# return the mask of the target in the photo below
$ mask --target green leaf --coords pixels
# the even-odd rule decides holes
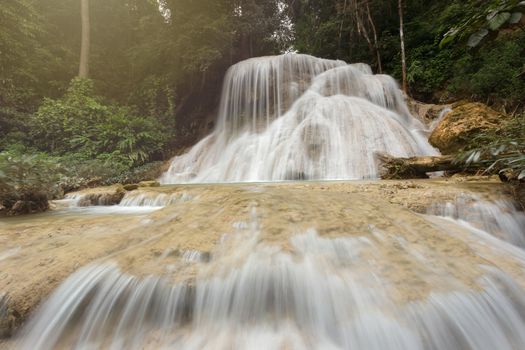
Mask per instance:
[[[451,28],[446,34],[445,33],[439,45],[440,48],[442,48],[446,45],[454,41],[459,33],[460,32],[459,29],[455,28]]]
[[[519,23],[523,15],[521,12],[513,12],[511,16],[508,21],[508,23],[512,24],[516,24]]]
[[[487,29],[483,28],[478,31],[470,36],[468,40],[467,45],[470,47],[475,47],[487,36],[489,32]]]
[[[489,19],[488,23],[491,30],[495,31],[497,30],[510,19],[511,15],[509,12],[501,12],[503,13],[498,13],[493,16],[488,15],[492,17],[487,19]]]

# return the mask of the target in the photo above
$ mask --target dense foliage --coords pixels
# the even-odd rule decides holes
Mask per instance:
[[[69,154],[62,156],[54,156],[18,145],[16,145],[0,153],[0,214],[5,213],[12,215],[24,214],[43,211],[48,209],[48,200],[60,198],[67,192],[81,188],[114,184],[114,183],[131,184],[158,178],[165,169],[163,161],[151,162],[140,166],[132,167],[114,160],[110,162],[106,159],[96,159],[86,160],[79,154]]]
[[[525,95],[525,30],[524,23],[525,2],[516,0],[439,0],[433,1],[403,0],[405,16],[405,33],[407,52],[408,77],[411,95],[424,100],[449,101],[467,98],[512,107],[524,107]],[[351,62],[361,61],[371,62],[376,71],[382,70],[399,78],[401,74],[399,31],[399,19],[397,9],[398,0],[328,0],[306,1],[288,0],[291,16],[295,23],[296,40],[295,47],[300,51],[324,57],[341,59]],[[480,30],[487,30],[486,34],[475,43],[470,38]],[[376,50],[381,54],[378,61]],[[374,44],[374,33],[378,41]]]
[[[144,117],[136,116],[128,109],[117,106],[103,104],[100,98],[93,95],[92,81],[77,78],[73,80],[64,97],[60,99],[45,99],[30,121],[32,142],[40,149],[59,155],[64,155],[68,153],[77,153],[86,159],[100,159],[132,165],[139,165],[150,159],[154,154],[161,151],[168,136],[159,121],[152,117]]]
[[[195,139],[199,125],[215,108],[223,75],[227,67],[239,60],[253,56],[277,53],[285,36],[280,18],[282,14],[276,1],[234,0],[90,0],[91,34],[90,75],[101,104],[126,106],[129,111],[113,111],[114,118],[109,122],[119,126],[123,115],[143,116],[142,121],[136,119],[133,128],[143,128],[139,123],[148,124],[153,118],[162,124],[169,138],[168,150]],[[77,74],[80,48],[80,2],[76,0],[5,0],[0,9],[0,149],[10,144],[33,127],[30,116],[40,108],[38,114],[43,117],[57,115],[68,94],[69,82]],[[54,103],[47,100],[40,106],[45,97],[61,101]]]
[[[54,191],[56,191],[59,171],[59,165],[45,156],[41,155],[24,155],[14,154],[10,152],[2,152],[0,155],[0,205],[1,209],[5,209],[10,213],[17,213],[15,214],[38,212],[48,209],[48,198],[54,195]]]
[[[39,198],[53,197],[58,193],[86,186],[151,179],[159,176],[160,161],[169,157],[177,149],[195,141],[217,103],[222,77],[228,66],[242,59],[259,55],[274,54],[290,43],[289,28],[283,19],[284,14],[277,1],[233,0],[90,0],[90,28],[89,79],[77,79],[81,41],[80,0],[5,0],[0,7],[0,146],[2,177],[2,190],[0,198],[5,198],[3,206],[9,209],[18,201],[24,202],[30,192]],[[57,183],[59,191],[51,191]]]
[[[485,169],[485,173],[494,174],[498,174],[506,180],[516,180],[520,181],[525,179],[525,115],[518,115],[503,124],[497,129],[484,132],[469,140],[466,146],[457,156],[457,160],[466,164],[476,163]]]

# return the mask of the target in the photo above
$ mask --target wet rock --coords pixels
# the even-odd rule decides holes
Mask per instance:
[[[440,150],[444,154],[451,154],[456,152],[464,147],[468,140],[483,132],[493,129],[497,129],[506,118],[506,116],[481,103],[465,102],[460,102],[452,105],[452,111],[446,114],[430,135],[429,142]]]
[[[517,183],[513,186],[513,193],[515,198],[523,210],[525,210],[525,183],[521,182]]]
[[[126,192],[126,191],[122,185],[113,185],[115,186],[102,187],[90,189],[85,190],[74,193],[68,194],[66,198],[77,200],[77,205],[82,207],[87,206],[91,206],[102,205],[106,206],[111,205],[116,205],[120,203]]]
[[[515,201],[516,201],[523,211],[525,211],[525,182],[523,179],[519,180],[515,177],[505,178],[507,179],[503,180],[502,176],[510,176],[500,172],[500,178],[502,178],[502,181],[506,183],[508,187],[509,192],[513,197]]]
[[[13,331],[17,325],[18,315],[9,305],[9,299],[7,295],[0,293],[0,339],[10,337]]]
[[[302,181],[307,180],[309,179],[308,175],[303,172],[299,171],[300,172],[294,171],[290,171],[286,173],[285,178],[286,181]]]
[[[137,184],[127,184],[122,187],[127,191],[131,191],[135,190],[139,188],[139,185]]]
[[[409,110],[411,114],[427,125],[438,119],[444,110],[451,107],[451,105],[432,104],[428,104],[415,100],[411,98],[407,98],[407,103]]]
[[[143,181],[138,184],[139,187],[159,187],[160,185],[160,183],[156,181]]]

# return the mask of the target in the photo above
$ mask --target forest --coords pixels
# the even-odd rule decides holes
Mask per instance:
[[[525,78],[525,2],[516,0],[402,0],[63,0],[4,0],[0,8],[0,194],[4,207],[11,207],[22,198],[52,198],[78,188],[115,183],[130,183],[157,177],[163,169],[163,161],[185,150],[213,128],[224,74],[229,66],[246,58],[294,52],[338,60],[369,63],[375,72],[393,75],[414,99],[430,103],[449,103],[462,100],[479,101],[513,117],[502,128],[467,141],[458,159],[471,159],[472,152],[493,173],[510,168],[525,178],[524,140]],[[503,161],[491,153],[494,148],[505,148]]]

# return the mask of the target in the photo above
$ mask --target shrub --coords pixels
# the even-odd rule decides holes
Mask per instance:
[[[60,155],[70,152],[78,154],[85,159],[102,159],[106,160],[113,158],[130,166],[143,164],[155,154],[161,151],[167,137],[161,125],[156,119],[149,117],[141,117],[133,115],[130,110],[117,106],[103,104],[100,98],[94,95],[92,81],[85,79],[76,78],[72,82],[64,98],[56,100],[46,98],[33,118],[31,134],[35,143],[40,149]]]
[[[103,155],[96,159],[83,159],[81,154],[69,154],[60,158],[60,162],[68,166],[62,168],[61,174],[58,185],[64,193],[70,192],[82,188],[99,186],[114,183],[109,180],[129,171],[129,165],[123,162],[119,159],[107,154]]]
[[[459,162],[472,163],[479,163],[484,168],[486,173],[493,174],[499,174],[503,177],[521,181],[525,180],[525,114],[516,116],[496,130],[487,131],[470,140],[464,149],[458,154],[457,159]]]
[[[54,196],[57,190],[57,184],[60,174],[60,166],[54,159],[42,154],[24,155],[17,154],[16,152],[5,151],[0,154],[0,207],[8,213],[14,215],[44,211],[48,209],[48,199]]]
[[[151,163],[145,164],[139,167],[131,169],[118,175],[114,177],[109,179],[109,183],[133,184],[143,181],[155,180],[161,176],[163,172],[167,170],[165,162],[160,161],[156,161]]]
[[[0,153],[0,211],[12,215],[33,213],[47,210],[49,206],[48,201],[52,199],[62,198],[64,193],[88,187],[111,185],[116,183],[129,184],[158,178],[164,169],[164,162],[154,162],[131,168],[127,162],[107,153],[96,159],[84,159],[82,154],[70,154],[60,157],[53,156],[30,149],[22,145],[13,145],[6,151]]]

